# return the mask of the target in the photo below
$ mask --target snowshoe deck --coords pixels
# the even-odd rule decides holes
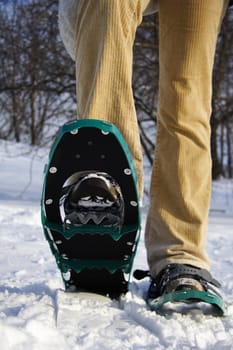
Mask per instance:
[[[127,292],[130,273],[136,250],[140,228],[140,214],[136,182],[137,184],[136,174],[129,150],[120,132],[114,125],[102,121],[85,119],[65,124],[59,132],[51,150],[48,163],[45,170],[45,178],[42,195],[41,208],[42,223],[45,235],[62,275],[66,288],[74,286],[78,289],[113,296]],[[69,192],[74,178],[82,178],[86,176],[92,179],[96,176],[101,178],[102,174],[106,175],[119,190],[121,197],[122,207],[120,203],[121,216],[119,222],[111,224],[111,219],[116,217],[115,212],[106,214],[106,221],[103,212],[99,218],[95,211],[95,203],[88,197],[83,197],[79,202],[81,206],[77,206],[77,211],[82,210],[77,216],[69,216],[64,213],[64,202],[66,198],[65,192]],[[97,199],[103,207],[103,211],[107,213],[108,209],[112,205],[110,199],[103,206],[103,199],[99,195]],[[88,214],[88,200],[90,202],[92,212]],[[73,222],[73,217],[79,220]]]

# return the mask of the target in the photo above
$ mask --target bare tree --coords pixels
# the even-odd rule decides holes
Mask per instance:
[[[222,29],[219,37],[216,54],[213,78],[213,92],[211,124],[212,130],[211,141],[211,145],[213,165],[212,175],[215,180],[220,176],[232,177],[232,156],[233,158],[232,149],[232,136],[233,113],[233,59],[232,61],[233,53],[233,12],[231,8],[227,13],[223,23]]]
[[[146,16],[138,29],[134,46],[134,54],[133,85],[135,104],[138,116],[138,121],[140,129],[142,146],[146,157],[150,165],[152,165],[154,152],[156,125],[157,108],[158,88],[158,72],[159,74],[158,65],[158,18],[155,14],[151,16]]]
[[[0,75],[0,115],[1,138],[9,138],[18,141],[26,140],[33,145],[40,144],[50,141],[53,136],[49,130],[51,124],[59,126],[68,119],[74,118],[76,113],[75,88],[75,76],[74,67],[66,53],[59,37],[57,21],[57,1],[51,0],[36,0],[25,3],[15,0],[10,8],[5,4],[0,6],[0,41],[4,50],[0,55],[1,68]]]

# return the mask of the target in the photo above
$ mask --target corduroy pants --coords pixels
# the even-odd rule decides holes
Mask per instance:
[[[212,73],[217,36],[228,1],[224,0],[161,0],[157,1],[141,0],[79,0],[76,19],[75,38],[75,53],[77,84],[78,118],[92,118],[104,120],[114,123],[125,137],[133,156],[138,174],[138,185],[141,196],[143,191],[143,171],[141,146],[132,90],[132,50],[136,30],[141,21],[145,10],[151,12],[158,4],[159,16],[159,60],[160,64],[159,87],[158,123],[155,158],[152,175],[150,195],[150,208],[147,220],[145,238],[148,260],[152,276],[154,276],[169,263],[184,263],[209,269],[209,260],[205,250],[211,183],[210,128]]]

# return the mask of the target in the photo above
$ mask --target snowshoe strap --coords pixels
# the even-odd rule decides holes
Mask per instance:
[[[178,264],[170,264],[158,274],[155,279],[156,284],[160,284],[161,287],[165,286],[169,281],[179,278],[184,277],[191,277],[201,282],[206,288],[206,283],[212,284],[214,286],[220,288],[221,284],[215,279],[212,276],[208,270],[197,268],[190,265]],[[135,270],[133,276],[138,280],[140,280],[151,276],[149,271],[139,270]]]
[[[208,270],[204,269],[197,268],[189,265],[177,264],[169,264],[166,269],[162,271],[164,277],[162,278],[167,280],[167,281],[182,277],[192,277],[197,280],[201,282],[206,282],[211,284],[220,289],[221,285],[216,279],[214,279]]]
[[[159,273],[154,281],[157,290],[160,295],[162,295],[167,287],[171,281],[182,278],[192,278],[200,282],[200,283],[207,292],[209,289],[213,290],[212,285],[219,288],[221,286],[219,282],[213,278],[207,270],[194,267],[189,265],[177,264],[169,264],[166,268]]]

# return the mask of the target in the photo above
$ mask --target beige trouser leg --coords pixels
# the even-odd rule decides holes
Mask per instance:
[[[116,125],[120,130],[127,142],[132,154],[137,172],[138,178],[138,187],[141,198],[143,194],[143,168],[142,153],[140,139],[132,89],[132,51],[136,30],[142,19],[142,14],[149,14],[156,11],[158,7],[158,0],[77,0],[78,5],[75,40],[76,52],[75,56],[76,66],[77,96],[78,106],[78,118],[86,118],[106,120]]]
[[[78,10],[76,32],[76,69],[78,112],[78,118],[92,118],[104,120],[114,123],[119,128],[126,140],[131,151],[134,160],[138,175],[139,190],[141,195],[143,191],[143,177],[142,156],[139,133],[132,90],[132,50],[136,29],[142,18],[142,5],[140,0],[126,0],[128,1],[116,0],[112,1],[106,0],[80,0]],[[144,0],[143,3],[150,3]]]
[[[223,0],[159,0],[160,29],[160,56],[159,113],[156,154],[151,183],[151,203],[146,230],[146,244],[150,269],[154,276],[169,263],[187,263],[198,267],[209,268],[209,263],[205,249],[207,222],[209,205],[211,178],[210,134],[211,88],[212,70],[217,36],[221,21],[227,2]]]

